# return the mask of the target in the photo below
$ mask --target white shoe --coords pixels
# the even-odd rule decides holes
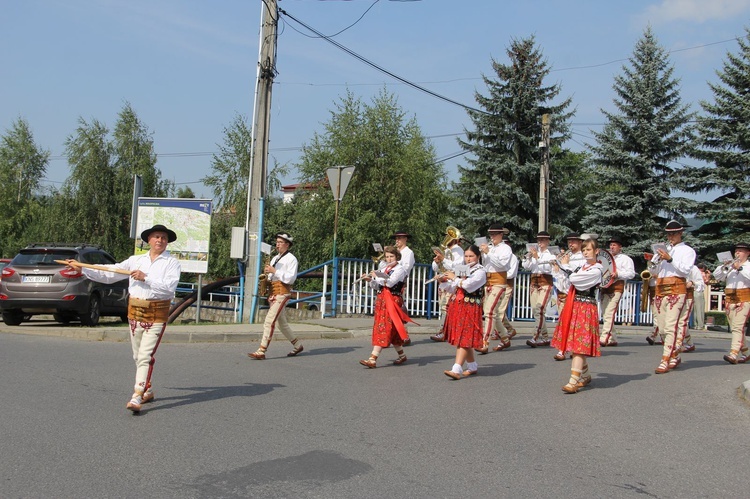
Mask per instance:
[[[126,408],[136,413],[140,412],[143,401],[141,394],[134,393],[133,396],[126,406]]]

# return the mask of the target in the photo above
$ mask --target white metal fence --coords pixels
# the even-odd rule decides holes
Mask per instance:
[[[339,267],[335,314],[370,315],[374,314],[375,292],[365,281],[354,282],[363,274],[376,269],[377,265],[370,260],[337,258]],[[440,314],[437,283],[424,284],[432,277],[431,265],[417,264],[413,269],[404,289],[406,306],[411,316],[418,317],[438,318]],[[292,306],[319,311],[321,318],[332,315],[333,291],[329,282],[329,276],[333,276],[332,261],[319,266],[323,275],[315,278],[321,282],[321,288],[315,292],[293,290]],[[652,320],[651,308],[649,302],[646,312],[640,312],[640,295],[643,281],[634,280],[626,283],[615,319],[617,323],[634,324],[651,324]],[[514,291],[508,310],[510,320],[531,321],[533,317],[529,299],[530,273],[520,272],[515,280]],[[211,300],[227,301],[226,308],[231,309],[236,320],[240,320],[239,300],[240,288],[236,286],[228,286],[211,294]],[[711,290],[706,305],[707,309],[723,311],[724,293],[720,290]],[[549,303],[546,312],[547,318],[553,320],[558,318],[556,292]],[[185,291],[193,289],[194,285],[180,282],[180,290]]]

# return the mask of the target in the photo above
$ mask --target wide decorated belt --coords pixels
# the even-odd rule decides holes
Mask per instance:
[[[171,304],[171,300],[148,300],[130,297],[128,303],[128,318],[139,322],[158,323],[164,323],[168,321]]]
[[[500,285],[507,285],[507,271],[501,272],[487,272],[487,286]]]
[[[618,292],[622,293],[624,290],[625,285],[625,281],[621,280],[616,280],[612,285],[606,288],[602,288],[602,292],[603,292],[610,295],[615,293]]]
[[[280,281],[271,281],[271,296],[280,295],[284,295],[291,294],[291,285],[286,284]]]
[[[750,302],[750,288],[725,288],[725,301],[730,304],[734,304],[744,302]]]
[[[530,281],[532,287],[537,287],[551,286],[553,282],[553,277],[549,274],[532,274]]]
[[[665,277],[663,278],[657,278],[656,289],[656,296],[682,295],[687,293],[686,280],[685,278],[677,277]]]

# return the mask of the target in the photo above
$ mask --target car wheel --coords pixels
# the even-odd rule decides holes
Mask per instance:
[[[100,315],[100,297],[96,294],[92,294],[90,297],[88,308],[86,312],[80,314],[80,319],[82,324],[86,326],[93,327],[97,325],[99,321]]]
[[[73,319],[75,319],[75,315],[73,315],[69,313],[54,313],[53,316],[54,320],[62,324],[68,325]]]
[[[23,321],[24,315],[21,311],[15,310],[9,310],[11,311],[6,311],[2,313],[3,322],[9,326],[16,326],[20,325]]]

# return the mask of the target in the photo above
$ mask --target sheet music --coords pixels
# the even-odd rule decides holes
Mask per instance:
[[[481,245],[489,243],[486,237],[479,237],[474,240],[474,244],[478,247],[481,247]]]
[[[729,251],[724,251],[726,252],[721,252],[716,254],[718,261],[723,264],[724,263],[732,261],[733,259],[732,253]]]
[[[270,255],[272,250],[272,248],[270,244],[261,241],[260,245],[260,249],[263,254]]]
[[[383,252],[383,248],[381,244],[379,243],[372,243],[372,246],[374,250],[378,253],[382,253]]]

